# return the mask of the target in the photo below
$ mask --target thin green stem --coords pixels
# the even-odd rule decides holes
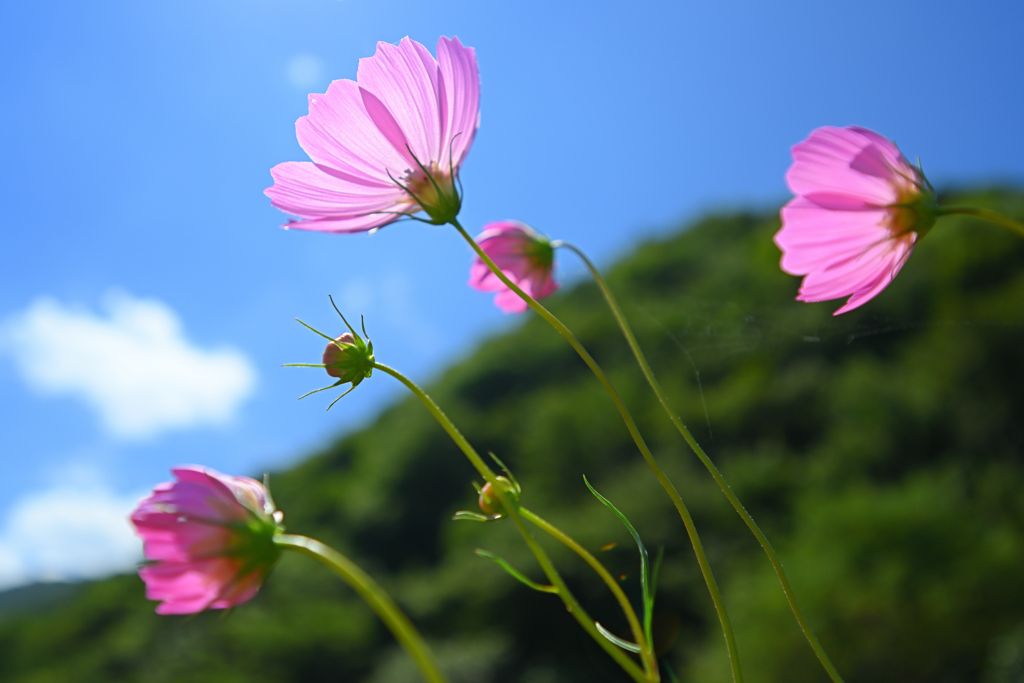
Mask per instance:
[[[563,336],[588,366],[609,394],[640,452],[675,506],[683,521],[714,605],[726,643],[734,683],[741,683],[742,676],[736,642],[728,615],[701,541],[689,512],[674,486],[661,469],[639,431],[628,409],[619,394],[601,368],[568,328],[554,315],[510,280],[455,219],[450,222],[455,227],[479,257],[499,279]]]
[[[778,577],[790,607],[802,631],[821,663],[835,683],[842,683],[842,679],[807,622],[798,604],[779,557],[770,542],[737,497],[714,463],[695,439],[674,409],[651,369],[616,299],[599,271],[586,255],[575,245],[563,241],[556,244],[572,251],[583,261],[597,284],[622,331],[632,351],[641,370],[671,421],[710,473],[726,497],[757,539],[770,561]]]
[[[326,565],[346,582],[377,614],[414,661],[424,680],[430,683],[447,683],[447,679],[441,672],[431,652],[422,637],[406,616],[385,591],[363,570],[342,554],[316,540],[296,535],[278,535],[274,542],[284,549],[298,551]]]
[[[653,650],[653,644],[645,637],[644,630],[639,621],[633,607],[618,582],[594,556],[576,541],[556,527],[539,516],[525,508],[519,507],[521,516],[569,548],[587,563],[601,578],[617,600],[628,622],[634,638],[641,650],[641,656],[650,670],[658,667]]]
[[[396,370],[375,361],[374,368],[390,375],[402,383],[419,399],[466,456],[477,471],[491,486],[492,491],[516,527],[552,585],[558,589],[558,594],[568,610],[589,635],[618,663],[629,676],[639,683],[658,682],[658,670],[645,672],[622,650],[602,636],[596,627],[594,621],[579,604],[537,540],[532,536],[521,515],[517,503],[511,500],[495,474],[437,404],[411,380]]]
[[[995,212],[984,209],[969,207],[954,207],[941,207],[936,211],[939,216],[956,214],[973,216],[999,225],[1015,232],[1024,237],[1024,223],[1012,219]]]

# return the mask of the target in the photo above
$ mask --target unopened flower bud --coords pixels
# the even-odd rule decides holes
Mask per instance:
[[[336,337],[334,341],[327,344],[322,356],[322,362],[328,375],[337,379],[341,382],[351,382],[353,387],[357,386],[362,380],[370,376],[372,372],[374,361],[372,346],[358,336],[348,331]]]
[[[365,339],[357,333],[340,312],[338,313],[349,330],[333,339],[300,320],[296,319],[302,325],[324,338],[331,340],[324,350],[321,364],[286,364],[285,367],[323,367],[328,375],[338,380],[333,384],[304,394],[301,398],[347,383],[352,385],[328,406],[328,410],[342,397],[349,393],[365,379],[370,377],[375,365],[373,345],[368,336],[364,325],[362,329]]]
[[[502,515],[500,500],[489,481],[481,489],[478,503],[481,510],[486,514],[490,516],[498,516]],[[518,499],[518,493],[514,485],[505,477],[499,476],[497,478],[508,497],[514,502]]]
[[[322,361],[328,375],[336,378],[340,378],[345,374],[345,370],[341,366],[342,361],[346,360],[348,356],[345,349],[340,347],[339,344],[346,345],[355,345],[355,338],[350,332],[346,332],[335,338],[336,343],[329,343],[326,347],[322,357]]]

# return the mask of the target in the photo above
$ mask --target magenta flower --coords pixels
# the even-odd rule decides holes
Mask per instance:
[[[554,250],[551,241],[539,235],[527,225],[516,221],[500,221],[488,224],[476,240],[482,249],[511,281],[535,299],[541,299],[554,293],[559,286],[552,277]],[[529,308],[525,301],[503,283],[480,258],[476,257],[471,267],[469,284],[477,290],[497,293],[494,300],[496,305],[505,312],[523,313]]]
[[[897,276],[919,239],[928,232],[936,220],[936,195],[920,168],[909,163],[893,142],[870,130],[857,127],[821,127],[792,149],[794,162],[785,176],[790,189],[797,195],[781,210],[782,226],[773,239],[782,252],[781,269],[787,273],[804,277],[796,300],[814,302],[849,296],[847,303],[834,312],[834,316],[855,309],[879,294]]]
[[[456,185],[459,169],[472,143],[479,121],[479,78],[474,49],[463,47],[458,39],[441,38],[437,45],[437,61],[424,46],[406,37],[398,46],[380,42],[373,57],[360,60],[356,80],[334,80],[324,94],[309,94],[309,114],[296,121],[297,140],[313,161],[280,163],[271,170],[275,183],[265,191],[275,207],[301,218],[290,220],[286,227],[338,233],[351,233],[375,229],[422,210],[429,215],[431,223],[444,224],[457,216],[462,200]]]
[[[185,466],[171,470],[178,481],[161,483],[133,512],[131,520],[143,542],[147,564],[138,570],[147,587],[147,599],[162,601],[155,611],[160,614],[183,614],[231,607],[246,602],[256,594],[281,553],[273,539],[280,531],[281,512],[276,512],[266,487],[251,478],[228,476],[199,466]]]

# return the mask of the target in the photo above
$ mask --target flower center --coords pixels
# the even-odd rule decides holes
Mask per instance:
[[[403,180],[402,184],[412,200],[418,204],[430,217],[433,223],[440,224],[448,223],[457,216],[461,207],[461,198],[450,174],[438,168],[437,164],[432,162],[426,168],[426,173],[421,169],[412,172]]]

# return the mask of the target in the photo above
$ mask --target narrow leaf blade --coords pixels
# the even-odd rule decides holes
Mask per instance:
[[[653,594],[651,590],[649,578],[649,566],[648,553],[638,533],[623,513],[618,510],[612,503],[595,490],[584,475],[585,484],[594,496],[614,513],[626,527],[637,544],[640,553],[641,567],[640,577],[644,606],[644,629],[645,635],[650,642],[651,639],[651,629],[653,605]]]
[[[502,558],[488,551],[477,548],[474,552],[479,556],[484,557],[493,561],[501,567],[514,578],[536,591],[548,593],[557,593],[558,589],[555,586],[539,584],[528,578],[513,567]]]
[[[595,626],[600,633],[608,640],[621,648],[630,652],[639,654],[641,649],[637,644],[627,641],[616,636],[603,627],[600,623],[595,621]]]

